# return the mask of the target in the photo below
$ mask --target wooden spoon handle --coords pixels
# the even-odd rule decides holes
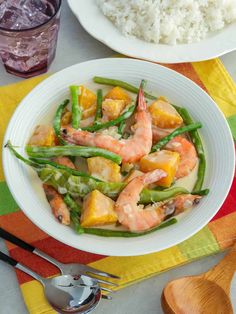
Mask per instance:
[[[228,254],[214,267],[210,270],[204,275],[205,279],[207,279],[215,282],[224,289],[224,290],[228,295],[230,291],[230,287],[233,276],[236,270],[236,242]]]

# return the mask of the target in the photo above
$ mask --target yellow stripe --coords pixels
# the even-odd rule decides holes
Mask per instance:
[[[28,282],[21,285],[21,289],[25,303],[27,307],[30,314],[57,314],[57,312],[50,306],[45,297],[44,294],[42,285],[38,282],[34,280],[29,282]]]
[[[11,117],[15,110],[17,106],[28,93],[39,83],[49,75],[43,75],[35,78],[23,81],[22,82],[4,86],[0,87],[0,120],[1,118],[0,127],[0,146],[1,148],[5,131]],[[4,180],[3,170],[1,166],[2,162],[2,154],[0,154],[0,181]],[[13,143],[16,144],[18,143]]]
[[[226,70],[221,61],[217,57],[217,59],[210,60],[202,62],[196,62],[192,64],[196,72],[207,89],[210,95],[218,105],[226,117],[236,114],[236,85],[235,83]]]
[[[115,289],[117,290],[136,282],[152,276],[159,272],[164,271],[171,268],[184,263],[188,260],[181,252],[177,246],[159,252],[146,255],[127,257],[108,257],[89,264],[94,267],[108,272],[113,273],[121,277],[121,280],[119,280],[119,286]]]

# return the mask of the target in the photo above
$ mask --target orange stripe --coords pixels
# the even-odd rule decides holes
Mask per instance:
[[[215,220],[208,224],[209,229],[210,229],[217,241],[221,249],[225,249],[231,246],[232,246],[236,239],[236,227],[235,229],[236,223],[236,212],[229,214],[219,219]]]
[[[6,215],[0,216],[0,226],[15,235],[29,243],[47,238],[48,236],[47,234],[42,231],[37,227],[24,215],[22,211],[17,212]],[[7,243],[7,246],[10,251],[12,249],[16,246],[13,244]]]
[[[182,63],[178,64],[162,64],[162,65],[167,67],[178,72],[183,75],[187,77],[193,81],[200,86],[203,90],[207,91],[206,87],[205,86],[196,72],[194,68],[191,63]]]

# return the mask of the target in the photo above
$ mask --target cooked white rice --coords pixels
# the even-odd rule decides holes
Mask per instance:
[[[149,42],[170,44],[183,43],[190,43],[199,41],[204,38],[208,33],[221,29],[230,23],[236,21],[236,0],[198,0],[181,0],[177,1],[173,0],[97,0],[98,5],[101,9],[104,15],[108,17],[125,36],[135,36]]]

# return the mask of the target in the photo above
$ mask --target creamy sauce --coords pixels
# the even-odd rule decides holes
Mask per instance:
[[[196,166],[194,168],[190,173],[189,175],[179,179],[174,183],[173,187],[183,187],[190,191],[192,191],[193,188],[197,179],[198,170],[198,166],[199,162],[197,162]]]

